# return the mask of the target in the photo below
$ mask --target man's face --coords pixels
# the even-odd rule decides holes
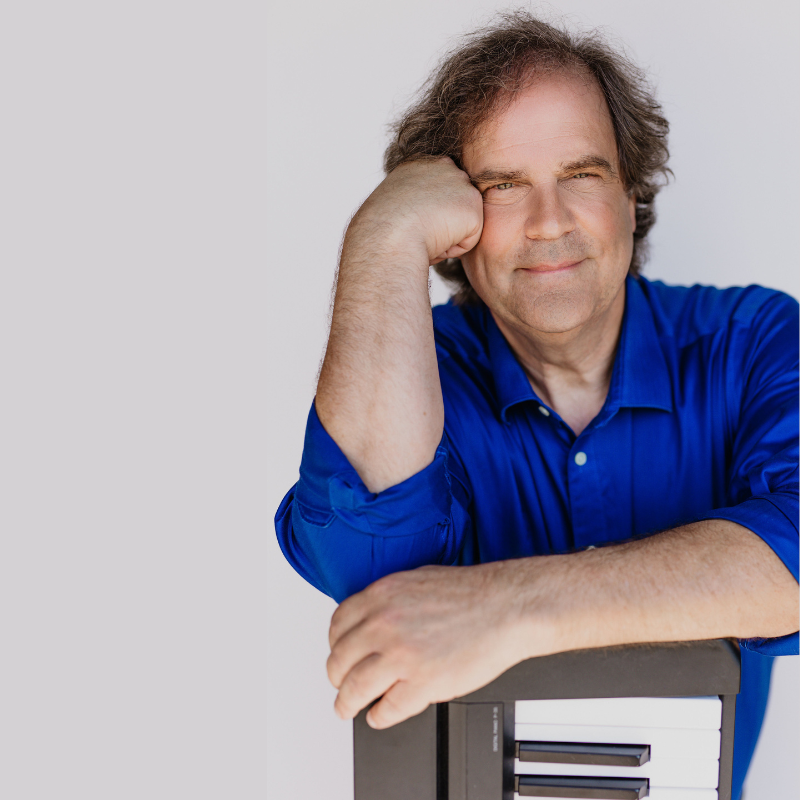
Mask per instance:
[[[610,115],[603,95],[594,80],[584,76],[554,75],[538,79],[514,100],[513,104],[484,128],[479,138],[463,151],[462,165],[484,197],[484,229],[478,246],[461,258],[471,284],[498,319],[513,327],[553,333],[570,331],[602,315],[618,297],[630,264],[635,224],[635,200],[627,194],[620,178],[616,143]]]

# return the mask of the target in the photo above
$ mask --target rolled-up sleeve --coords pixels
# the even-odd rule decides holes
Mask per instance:
[[[738,523],[761,537],[774,551],[794,577],[798,581],[798,304],[786,295],[779,295],[756,313],[746,349],[733,348],[744,361],[746,381],[731,461],[730,505],[704,515],[709,519],[723,519]],[[778,638],[742,640],[741,645],[747,649],[769,656],[798,654],[798,633]]]
[[[379,493],[370,492],[340,449],[324,428],[312,406],[307,426],[299,481],[282,501],[275,518],[276,530],[282,551],[297,572],[313,585],[339,602],[387,574],[430,564],[452,564],[456,560],[464,532],[471,525],[461,483],[454,496],[449,468],[450,454],[446,436],[442,440],[430,465],[406,480]]]

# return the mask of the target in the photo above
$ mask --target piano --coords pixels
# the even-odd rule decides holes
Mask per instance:
[[[526,798],[585,798],[595,800],[730,800],[736,696],[740,686],[740,659],[738,645],[733,639],[696,642],[631,645],[562,653],[521,662],[481,689],[449,702],[433,705],[417,716],[379,732],[368,726],[364,709],[354,721],[355,800],[514,800]]]

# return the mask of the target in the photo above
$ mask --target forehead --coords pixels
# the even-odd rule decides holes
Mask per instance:
[[[612,165],[617,166],[617,149],[613,126],[607,103],[599,86],[591,76],[582,74],[554,74],[535,78],[531,85],[518,94],[511,103],[483,126],[474,140],[465,146],[462,159],[465,168],[469,174],[500,166],[512,168],[515,162],[535,160],[539,163],[554,159],[568,161],[591,154],[605,157]]]

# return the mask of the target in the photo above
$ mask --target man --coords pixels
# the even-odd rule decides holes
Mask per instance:
[[[376,728],[392,725],[436,703],[473,691],[524,658],[567,650],[624,643],[734,637],[741,639],[743,670],[735,743],[734,796],[738,798],[763,718],[772,656],[797,652],[797,303],[769,289],[680,288],[649,282],[638,275],[660,180],[667,172],[666,122],[638,70],[595,37],[574,37],[520,12],[468,40],[445,61],[418,104],[399,122],[386,159],[387,177],[355,214],[343,244],[329,341],[308,426],[300,478],[275,518],[282,550],[301,575],[341,603],[331,622],[329,670],[339,715],[349,719],[378,697],[367,718]],[[430,264],[458,285],[454,300],[431,313],[427,285]]]

